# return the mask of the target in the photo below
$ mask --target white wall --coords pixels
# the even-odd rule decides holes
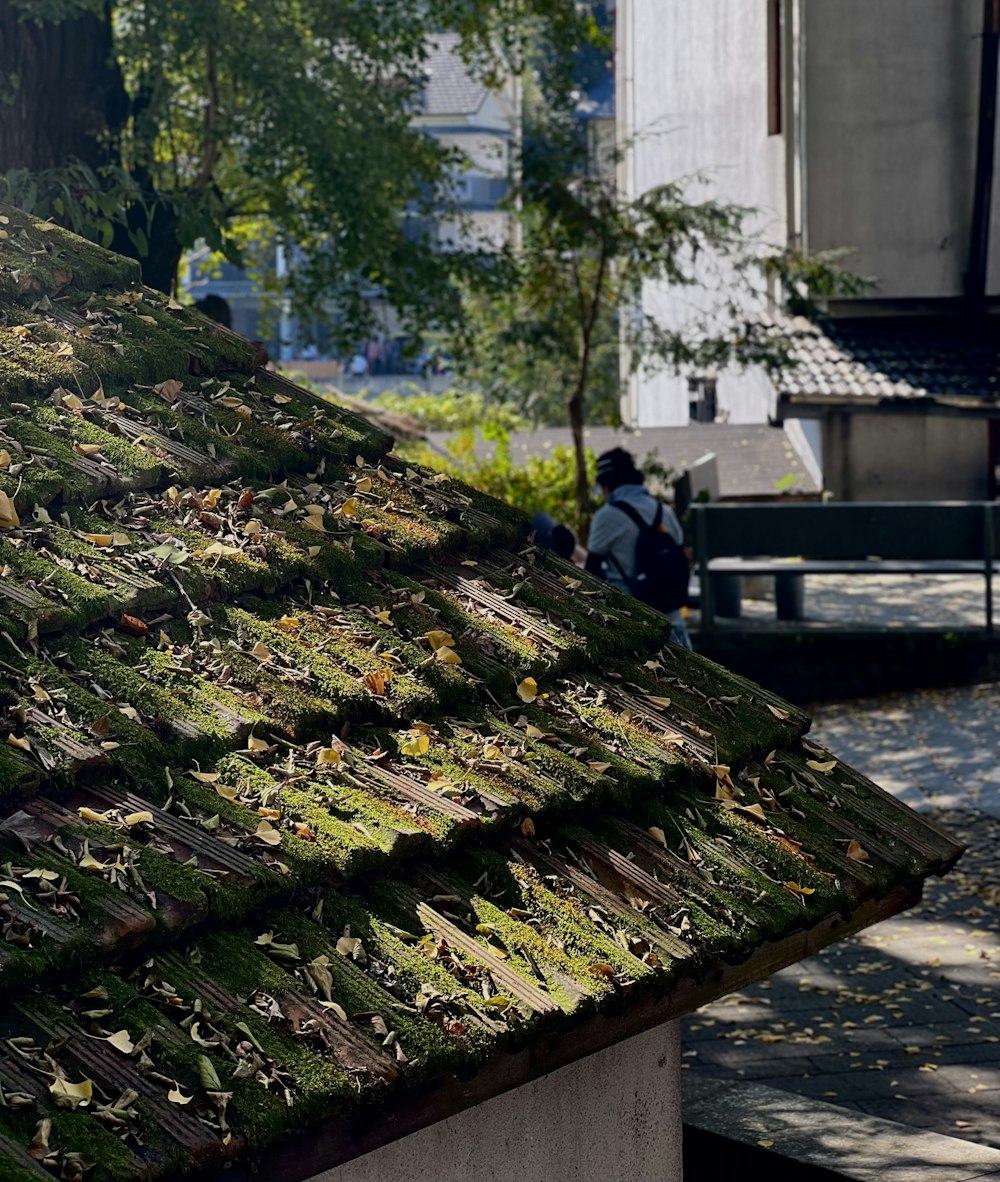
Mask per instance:
[[[625,174],[634,194],[702,172],[709,174],[709,186],[691,188],[692,198],[716,197],[760,210],[756,225],[774,245],[783,246],[787,240],[784,136],[768,136],[767,7],[763,0],[627,0],[619,6],[619,70],[623,76],[622,111],[624,135],[636,141]],[[687,383],[668,374],[640,374],[633,391],[630,418],[640,426],[679,425],[688,421]],[[735,422],[765,421],[771,406],[770,384],[756,376],[725,375],[719,383],[719,407]],[[643,299],[644,311],[673,326],[685,323],[706,304],[695,291],[672,292],[650,285]]]
[[[497,1182],[681,1182],[680,1024],[675,1022],[630,1039],[319,1176],[314,1182]]]
[[[807,218],[808,245],[813,249],[858,247],[849,265],[859,273],[877,278],[879,298],[960,296],[968,257],[973,191],[983,13],[983,0],[815,0],[804,4],[806,152],[808,175]],[[993,256],[1000,258],[995,238]]]

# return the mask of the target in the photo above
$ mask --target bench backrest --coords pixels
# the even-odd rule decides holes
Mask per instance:
[[[844,503],[776,505],[739,505],[709,504],[692,506],[692,538],[699,558],[734,557],[799,557],[818,560],[864,559],[868,557],[923,560],[974,559],[1000,555],[1000,505],[990,502],[866,503]]]

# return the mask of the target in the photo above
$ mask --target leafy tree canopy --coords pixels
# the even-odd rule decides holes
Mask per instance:
[[[419,232],[420,215],[442,204],[456,159],[410,125],[424,77],[429,35],[442,28],[460,32],[463,55],[490,79],[519,66],[527,38],[541,28],[555,38],[587,36],[587,23],[572,0],[135,0],[0,0],[0,162],[0,194],[143,261],[145,280],[166,290],[174,282],[182,251],[201,239],[236,261],[241,234],[297,245],[291,293],[302,308],[332,308],[357,334],[370,314],[369,293],[378,287],[412,325],[446,321],[459,311],[450,275],[482,269],[483,260],[468,256],[442,257]]]

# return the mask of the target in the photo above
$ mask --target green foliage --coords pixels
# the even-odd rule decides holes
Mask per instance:
[[[167,288],[173,283],[181,252],[202,240],[234,262],[242,239],[264,239],[289,247],[288,295],[353,340],[372,328],[372,290],[381,290],[409,329],[455,320],[461,310],[454,275],[470,283],[486,261],[474,252],[441,254],[420,227],[431,212],[449,211],[450,180],[462,159],[413,127],[432,33],[441,28],[458,29],[466,57],[481,74],[493,78],[521,59],[529,30],[542,25],[560,36],[584,24],[572,0],[432,0],[420,5],[397,0],[106,0],[16,0],[16,15],[36,25],[39,38],[58,36],[61,23],[79,18],[108,32],[79,46],[89,60],[73,75],[73,85],[89,71],[93,82],[76,94],[65,79],[23,74],[0,57],[9,84],[23,89],[17,109],[32,110],[30,87],[60,86],[66,107],[95,114],[73,147],[60,143],[58,166],[41,168],[0,151],[10,169],[0,187],[22,205],[143,260],[146,281]],[[43,126],[31,131],[43,143],[49,136]]]
[[[520,464],[512,460],[510,433],[503,428],[486,426],[481,431],[486,448],[480,442],[475,427],[464,427],[448,444],[446,457],[425,443],[400,445],[396,450],[410,462],[420,463],[458,478],[487,494],[497,497],[529,516],[542,510],[579,532],[581,524],[575,492],[575,459],[570,447],[558,445],[542,456],[529,456]],[[587,448],[585,459],[592,484],[596,479],[596,456]]]
[[[495,405],[480,390],[470,390],[463,387],[453,387],[440,393],[421,391],[414,385],[412,394],[386,390],[370,400],[370,405],[378,409],[406,416],[414,420],[424,431],[457,431],[479,427],[488,421],[492,429],[515,431],[525,427],[529,424],[513,407],[502,403]]]
[[[578,518],[586,520],[590,486],[582,433],[586,422],[617,422],[622,376],[642,368],[705,373],[756,365],[772,375],[792,365],[797,332],[788,322],[761,316],[758,311],[776,304],[789,315],[813,314],[818,299],[860,293],[867,285],[843,269],[841,251],[812,255],[798,250],[776,249],[753,230],[754,210],[701,196],[704,178],[659,185],[633,197],[622,192],[615,169],[628,145],[603,149],[576,114],[576,46],[541,42],[532,86],[526,88],[526,127],[517,187],[510,204],[521,224],[522,242],[493,272],[499,291],[468,290],[463,328],[452,347],[463,375],[495,400],[511,400],[534,421],[569,424],[573,434]],[[650,283],[681,296],[673,307],[690,309],[685,320],[666,322],[650,309],[647,290]]]

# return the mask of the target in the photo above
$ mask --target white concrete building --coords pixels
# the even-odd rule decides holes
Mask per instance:
[[[494,90],[472,75],[458,53],[458,36],[444,33],[437,37],[428,54],[426,84],[423,91],[421,108],[413,123],[429,134],[443,147],[458,152],[465,161],[455,172],[456,197],[463,216],[461,222],[440,219],[436,233],[442,246],[457,245],[499,248],[509,242],[513,231],[513,218],[500,205],[509,188],[520,118],[520,100],[517,79],[511,78]]]
[[[984,0],[673,0],[668,4],[619,0],[617,38],[620,133],[631,145],[621,174],[625,192],[635,196],[655,185],[703,173],[708,186],[691,190],[757,209],[756,228],[773,246],[801,245],[812,250],[853,248],[848,265],[877,284],[869,295],[829,306],[835,320],[894,317],[893,340],[898,343],[898,317],[926,317],[914,336],[954,337],[950,316],[963,308],[973,223],[984,33]],[[916,424],[909,388],[905,436],[920,454],[930,454],[947,434],[959,450],[946,446],[944,463],[975,453],[963,495],[986,495],[993,477],[984,419],[993,415],[990,388],[958,389],[934,388],[924,425]],[[833,395],[855,400],[850,413],[877,406],[860,398],[870,384],[844,366],[815,376],[820,407],[796,383],[795,430],[810,442],[818,468],[827,474],[850,465],[833,439],[862,438],[866,452],[879,454],[893,397],[882,396],[872,418],[828,431]],[[623,419],[635,427],[687,423],[702,388],[690,389],[689,376],[639,374],[630,383],[623,405]],[[696,375],[715,381],[715,414],[734,423],[792,419],[781,383],[752,372]],[[673,325],[684,324],[691,297],[650,286],[643,307]],[[848,342],[839,340],[840,358],[884,378],[878,333],[866,340],[861,361]],[[994,234],[987,256],[987,295],[1000,295],[1000,247]],[[859,480],[855,472],[835,495],[876,496],[878,482]],[[966,396],[961,416],[949,405],[949,427],[937,415],[951,394]],[[967,396],[978,394],[988,405],[972,407]],[[748,313],[768,311],[764,299]],[[897,420],[888,434],[899,437]]]

